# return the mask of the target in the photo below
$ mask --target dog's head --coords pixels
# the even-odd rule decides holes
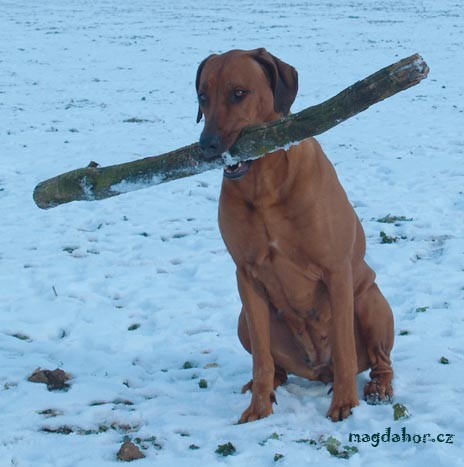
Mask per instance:
[[[196,87],[199,104],[197,123],[205,116],[205,125],[200,137],[199,143],[205,159],[214,159],[230,148],[243,128],[249,125],[258,124],[275,120],[288,113],[297,93],[298,85],[298,76],[296,70],[262,48],[250,51],[233,50],[220,55],[209,55],[199,66],[196,78]],[[230,178],[239,178],[247,172],[251,163],[243,163],[239,166],[227,167],[224,174]]]

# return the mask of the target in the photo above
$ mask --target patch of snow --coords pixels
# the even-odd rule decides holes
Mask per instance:
[[[95,198],[93,190],[93,187],[91,183],[89,183],[86,176],[84,176],[81,182],[81,185],[82,191],[85,195],[87,200],[94,200]]]
[[[163,182],[163,177],[157,176],[153,176],[149,181],[143,182],[131,182],[124,180],[118,183],[111,186],[111,191],[117,193],[123,194],[153,186],[157,185]]]

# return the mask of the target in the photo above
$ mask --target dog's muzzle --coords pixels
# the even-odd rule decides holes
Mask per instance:
[[[207,133],[203,132],[200,137],[199,141],[199,145],[202,151],[204,159],[210,160],[220,156],[224,151],[222,138],[218,134]]]
[[[199,145],[202,151],[203,157],[207,160],[211,160],[220,156],[228,149],[224,143],[223,138],[216,133],[211,133],[203,131],[199,140]],[[229,179],[239,179],[245,176],[251,167],[252,161],[243,161],[233,165],[226,166],[224,170],[224,176]]]
[[[245,176],[248,172],[251,167],[252,163],[252,161],[243,161],[233,165],[224,167],[224,177],[228,178],[229,179],[239,179]]]

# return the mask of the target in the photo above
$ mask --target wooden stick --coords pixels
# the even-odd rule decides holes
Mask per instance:
[[[350,86],[329,100],[273,122],[245,128],[225,157],[204,161],[198,142],[165,154],[116,165],[104,167],[92,164],[85,168],[74,170],[39,183],[34,190],[33,198],[40,208],[46,209],[75,200],[93,200],[102,199],[143,188],[196,174],[242,161],[261,157],[270,152],[322,133],[375,104],[397,93],[417,84],[428,75],[429,67],[419,54],[415,54],[391,65]]]

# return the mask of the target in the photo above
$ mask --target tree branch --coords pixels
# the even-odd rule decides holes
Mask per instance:
[[[34,190],[33,198],[40,208],[46,209],[75,200],[93,200],[102,199],[143,188],[196,174],[242,161],[262,157],[267,153],[322,133],[351,117],[365,110],[372,105],[417,84],[428,75],[429,68],[420,55],[415,54],[380,70],[366,78],[350,86],[335,96],[322,103],[305,109],[299,112],[269,123],[245,128],[226,156],[210,161],[203,160],[200,148],[196,143],[165,154],[116,165],[104,167],[92,166],[71,171],[39,183]]]

